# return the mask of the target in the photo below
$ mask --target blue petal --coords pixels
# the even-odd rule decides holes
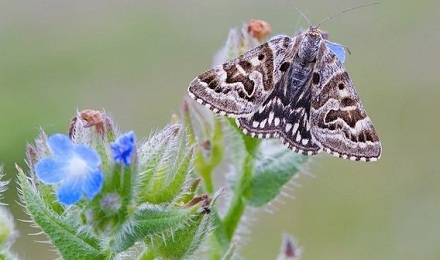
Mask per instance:
[[[127,166],[131,164],[131,156],[128,156],[132,153],[128,154],[126,154],[122,159],[125,166]]]
[[[93,199],[93,197],[97,195],[101,190],[103,185],[103,173],[99,170],[97,170],[97,171],[89,173],[85,178],[86,178],[83,183],[83,186],[82,191],[84,192],[88,199]]]
[[[60,182],[64,177],[65,175],[65,171],[64,169],[66,165],[65,162],[60,161],[52,159],[53,158],[44,158],[35,165],[35,172],[37,177],[43,182],[47,184],[52,184]]]
[[[326,41],[326,44],[329,49],[333,52],[341,63],[344,63],[345,59],[345,49],[342,45],[335,43],[331,43],[333,42]]]
[[[51,151],[55,156],[60,157],[68,157],[71,153],[73,149],[73,144],[67,135],[61,134],[54,134],[48,138],[48,144]]]
[[[131,144],[134,144],[135,140],[135,136],[134,131],[131,131],[126,134],[125,135]]]
[[[81,198],[82,194],[81,188],[83,181],[82,183],[82,178],[70,178],[65,180],[64,180],[59,187],[57,194],[58,200],[62,203],[66,205],[72,205],[77,203]]]
[[[135,135],[133,131],[130,131],[130,132],[120,136],[112,143],[110,145],[113,152],[113,157],[116,163],[120,163],[123,162],[125,166],[127,166],[131,164],[131,158],[135,148]]]
[[[75,154],[86,162],[88,166],[94,169],[95,168],[100,165],[101,161],[101,160],[97,152],[91,148],[85,145],[83,145],[77,144],[79,145],[75,145],[74,150]]]

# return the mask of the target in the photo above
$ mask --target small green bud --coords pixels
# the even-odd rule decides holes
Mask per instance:
[[[181,124],[175,124],[167,127],[162,131],[151,137],[146,143],[141,146],[139,154],[139,161],[140,175],[136,184],[137,196],[140,204],[146,202],[156,204],[170,202],[177,197],[181,191],[191,169],[193,154],[193,149],[187,145],[186,134]]]
[[[100,200],[100,207],[102,211],[105,215],[110,216],[115,214],[119,211],[122,204],[120,195],[116,193],[107,193],[109,194],[104,194]]]

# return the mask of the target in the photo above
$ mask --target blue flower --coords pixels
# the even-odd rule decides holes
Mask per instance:
[[[100,192],[103,185],[103,174],[100,169],[101,160],[97,152],[86,145],[78,144],[73,144],[67,135],[59,134],[54,134],[48,138],[48,146],[53,155],[53,158],[47,157],[39,161],[35,166],[36,175],[43,183],[50,184],[59,184],[57,195],[58,200],[62,203],[68,205],[76,204],[81,199],[83,192],[89,200]]]
[[[124,163],[125,167],[131,164],[131,158],[133,153],[135,149],[135,135],[133,131],[131,131],[127,133],[120,136],[113,142],[110,145],[113,152],[113,157],[116,163]]]

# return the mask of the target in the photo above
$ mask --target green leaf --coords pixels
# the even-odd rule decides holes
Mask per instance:
[[[230,247],[224,254],[221,258],[221,260],[229,260],[233,259],[234,256],[236,256],[237,246],[237,242],[233,242]]]
[[[155,237],[151,243],[152,249],[156,255],[166,259],[176,259],[189,258],[200,246],[212,227],[209,214],[199,213],[192,217],[188,225],[186,225],[172,232],[172,235],[164,237]]]
[[[115,235],[115,239],[110,244],[112,251],[118,253],[128,249],[137,242],[143,240],[147,237],[156,234],[175,229],[187,224],[195,214],[196,214],[200,207],[199,205],[194,205],[193,207],[180,209],[175,209],[165,208],[150,204],[143,204],[137,208],[131,220],[122,226],[119,232]]]
[[[21,195],[21,199],[25,206],[27,211],[32,219],[43,231],[49,238],[51,243],[57,248],[64,260],[65,259],[105,259],[108,257],[100,249],[99,241],[95,238],[80,232],[78,232],[78,227],[70,221],[64,219],[49,208],[45,203],[34,186],[19,167],[17,167],[18,173],[18,184],[20,185]]]
[[[143,195],[144,199],[150,203],[157,204],[168,202],[172,201],[179,193],[182,189],[189,172],[192,165],[193,150],[188,148],[189,147],[183,146],[180,153],[185,155],[179,157],[176,161],[169,161],[168,169],[166,174],[168,183],[162,183],[154,188],[149,188]],[[151,182],[153,183],[156,178]]]
[[[254,156],[258,148],[262,141],[262,139],[255,138],[247,135],[243,133],[243,131],[239,128],[235,122],[235,120],[231,118],[229,118],[227,119],[231,127],[240,135],[244,145],[244,147],[248,154]]]
[[[307,161],[307,157],[295,153],[280,144],[275,145],[268,141],[258,149],[262,152],[261,159],[257,160],[254,168],[254,172],[251,180],[244,189],[244,193],[243,195],[247,204],[256,207],[262,207],[277,197],[283,187],[301,169],[301,165]]]

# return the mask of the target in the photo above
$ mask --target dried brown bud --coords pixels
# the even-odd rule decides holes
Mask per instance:
[[[89,109],[87,109],[80,112],[80,118],[86,122],[87,123],[83,126],[86,127],[97,126],[97,128],[103,128],[103,113],[100,112],[100,111]]]
[[[271,26],[266,22],[262,20],[257,20],[251,19],[248,23],[247,31],[250,34],[259,41],[262,42],[271,32]]]
[[[185,205],[188,207],[189,207],[200,203],[202,207],[201,208],[201,213],[204,214],[208,214],[211,212],[210,205],[211,201],[210,197],[206,194],[202,194],[200,195],[195,197]]]
[[[94,126],[97,133],[104,135],[106,128],[107,127],[111,126],[111,120],[103,113],[99,111],[90,109],[86,109],[82,111],[78,113],[78,115],[72,118],[69,129],[69,137],[72,139],[74,136],[76,131],[75,127],[79,127],[77,126],[78,120],[79,118],[85,124],[80,125],[85,128],[92,127]]]

